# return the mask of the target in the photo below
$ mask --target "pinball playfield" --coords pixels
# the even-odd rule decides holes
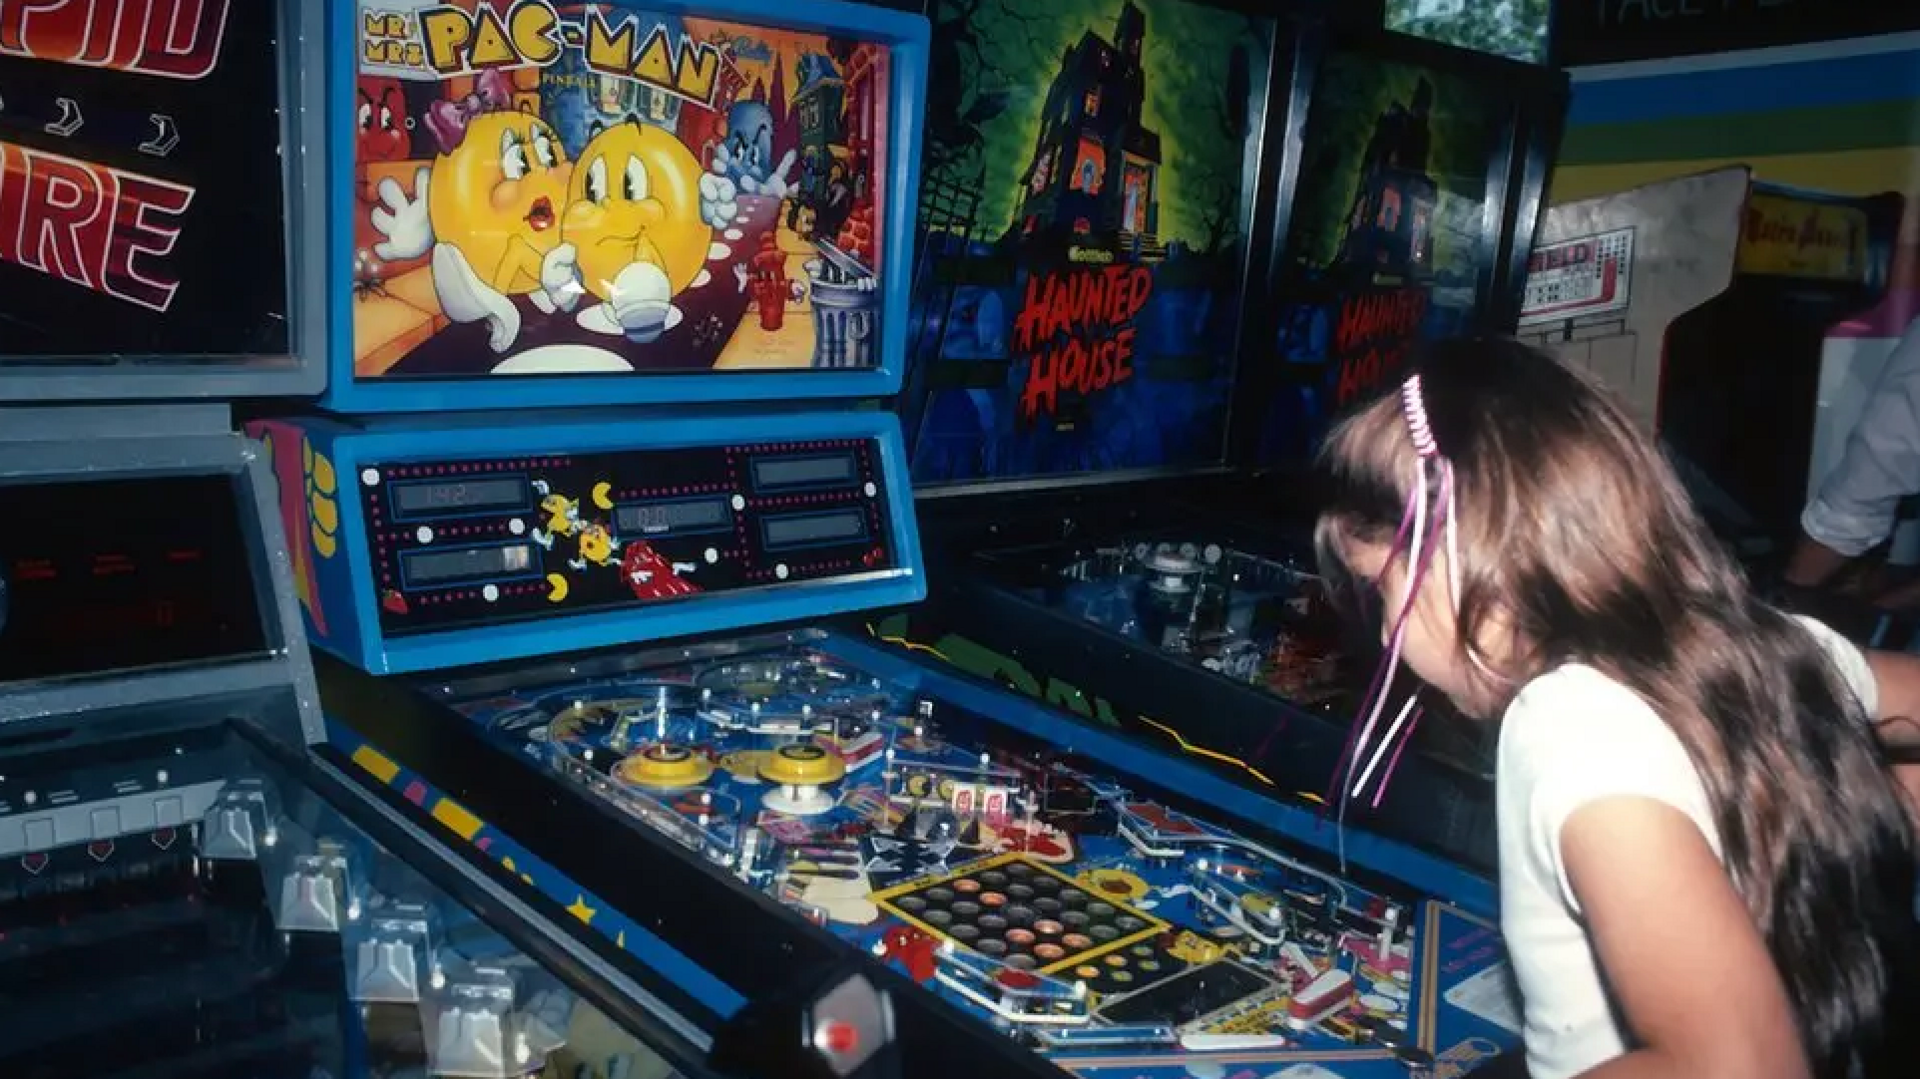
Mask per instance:
[[[1516,1043],[1498,935],[1487,921],[1451,904],[1336,872],[1334,860],[1268,835],[1227,827],[1201,809],[932,695],[912,677],[881,677],[845,658],[861,648],[825,634],[803,634],[674,651],[675,662],[560,666],[561,680],[493,673],[434,685],[431,695],[482,728],[498,747],[618,808],[632,823],[701,853],[747,888],[763,891],[1078,1075],[1115,1077],[1279,1074],[1296,1079],[1462,1073]]]
[[[1098,544],[986,552],[978,560],[991,579],[1067,621],[1094,625],[1123,639],[1129,648],[1150,650],[1200,668],[1231,683],[1262,690],[1343,725],[1356,712],[1373,657],[1356,650],[1357,641],[1330,602],[1309,552],[1287,549],[1287,544],[1211,540],[1203,532],[1193,537],[1123,536]],[[1413,744],[1421,753],[1474,773],[1491,766],[1485,729],[1448,715],[1418,725]],[[1446,709],[1443,702],[1427,701],[1428,708]]]

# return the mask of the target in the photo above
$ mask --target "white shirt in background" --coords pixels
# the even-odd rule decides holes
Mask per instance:
[[[1836,464],[1821,480],[1816,494],[1803,511],[1801,525],[1807,536],[1843,556],[1857,557],[1891,537],[1902,499],[1920,492],[1920,321],[1913,323],[1888,359]]]

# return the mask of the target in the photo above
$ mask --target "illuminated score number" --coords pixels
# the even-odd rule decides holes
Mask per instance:
[[[518,478],[482,479],[454,482],[396,484],[393,489],[395,510],[401,514],[431,513],[435,511],[459,509],[476,510],[519,508],[526,502],[526,483]]]
[[[728,502],[724,497],[659,503],[623,505],[616,512],[616,528],[623,533],[655,534],[698,529],[712,529],[727,525],[733,516]]]

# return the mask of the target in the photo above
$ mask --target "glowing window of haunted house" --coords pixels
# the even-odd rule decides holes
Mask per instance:
[[[1101,97],[1101,90],[1097,86],[1088,90],[1085,98],[1084,111],[1088,118],[1098,117]]]
[[[1099,142],[1089,138],[1081,138],[1079,145],[1079,154],[1074,167],[1071,184],[1072,189],[1096,195],[1100,192],[1106,168],[1105,151]]]

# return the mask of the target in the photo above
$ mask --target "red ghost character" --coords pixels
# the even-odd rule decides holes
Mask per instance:
[[[362,166],[375,162],[394,162],[407,160],[410,155],[412,123],[403,89],[396,79],[364,76],[359,80],[356,95],[356,161]],[[372,191],[363,190],[362,199],[372,201]]]
[[[626,543],[623,548],[622,575],[636,597],[645,600],[655,600],[688,595],[700,591],[696,585],[678,576],[678,568],[644,541],[633,540]]]

